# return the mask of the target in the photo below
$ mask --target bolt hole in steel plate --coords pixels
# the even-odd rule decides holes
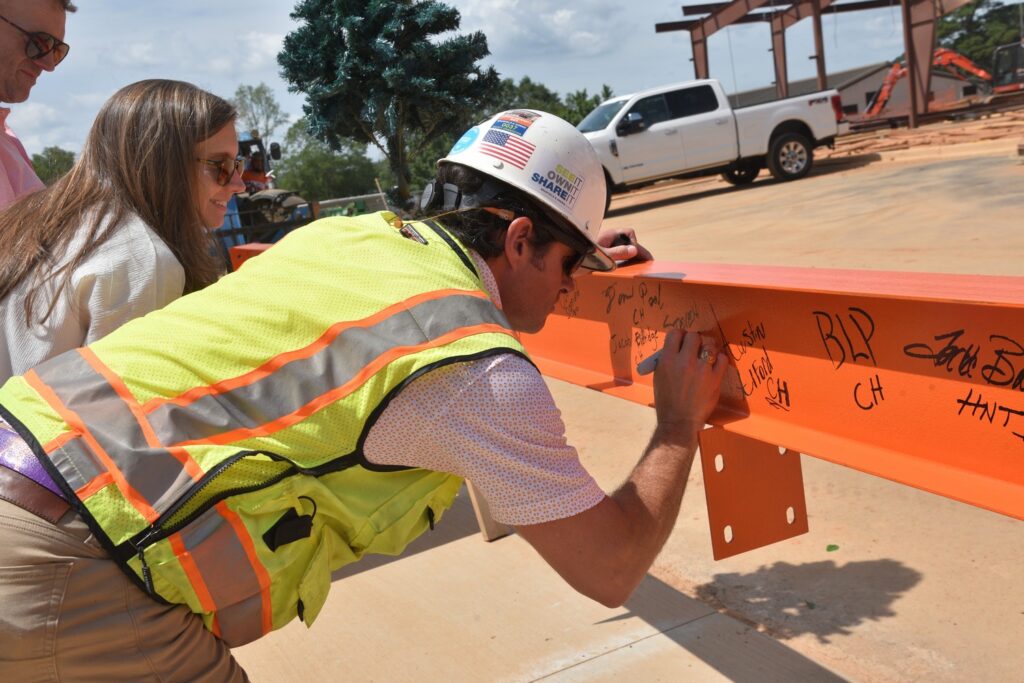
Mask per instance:
[[[800,454],[774,445],[729,432],[718,427],[702,430],[699,439],[714,560],[719,560],[808,532],[808,525],[800,459]]]

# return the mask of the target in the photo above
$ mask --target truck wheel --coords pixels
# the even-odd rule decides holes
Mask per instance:
[[[813,151],[810,141],[802,134],[792,132],[781,134],[771,142],[767,161],[767,165],[772,175],[778,180],[789,181],[802,178],[810,172],[813,164]]]
[[[759,174],[760,166],[755,163],[740,163],[720,174],[724,180],[730,184],[738,186],[747,185],[753,182]]]

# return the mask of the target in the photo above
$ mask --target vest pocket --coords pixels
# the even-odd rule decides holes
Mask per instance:
[[[297,612],[299,617],[307,626],[311,626],[319,614],[326,600],[331,584],[331,572],[330,568],[331,544],[335,542],[333,534],[329,533],[324,533],[298,585],[298,597]]]

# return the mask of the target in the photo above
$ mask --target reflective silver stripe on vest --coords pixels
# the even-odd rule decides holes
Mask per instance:
[[[351,380],[377,357],[393,348],[419,345],[464,327],[485,324],[496,324],[508,328],[508,321],[489,299],[460,294],[423,302],[413,307],[399,312],[369,327],[354,327],[343,331],[328,345],[310,357],[295,360],[250,384],[215,395],[206,395],[185,406],[162,404],[149,415],[149,421],[162,443],[170,445],[206,438],[240,428],[256,428],[294,412],[319,397]]]
[[[163,513],[193,481],[185,472],[181,462],[165,449],[150,447],[133,413],[105,378],[101,375],[75,350],[60,355],[36,367],[35,372],[68,408],[76,413],[100,446],[114,462],[129,484],[159,513]],[[70,469],[82,469],[82,477],[88,476],[87,465],[96,468],[95,476],[106,469],[84,443],[79,443],[77,450],[69,447],[82,439],[75,439],[50,456],[63,475]]]
[[[222,517],[217,508],[213,506],[180,532],[181,538],[203,579],[215,606],[222,639],[231,645],[249,642],[263,636],[263,627],[261,586],[244,548],[230,523]]]
[[[72,490],[77,491],[93,480],[106,470],[87,443],[79,436],[65,443],[57,450],[50,454],[51,460]]]
[[[220,631],[220,638],[231,647],[235,647],[249,643],[263,636],[261,625],[263,604],[262,596],[256,595],[240,603],[217,609],[217,621]]]

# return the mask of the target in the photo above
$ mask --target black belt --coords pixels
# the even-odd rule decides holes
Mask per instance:
[[[0,466],[0,498],[36,515],[41,518],[54,524],[70,509],[69,503],[45,487],[29,478],[5,466]]]

